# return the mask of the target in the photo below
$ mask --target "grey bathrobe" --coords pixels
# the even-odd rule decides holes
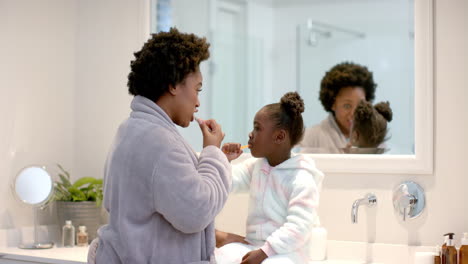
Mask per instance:
[[[198,157],[177,130],[174,123],[158,105],[144,97],[136,96],[131,103],[132,111],[129,118],[120,126],[106,162],[105,173],[104,206],[110,215],[109,224],[100,228],[98,232],[100,240],[95,263],[102,264],[125,263],[137,264],[158,263],[171,264],[200,263],[214,263],[213,251],[215,246],[214,219],[226,202],[230,190],[231,176],[231,168],[227,159],[220,149],[214,146],[205,147]]]

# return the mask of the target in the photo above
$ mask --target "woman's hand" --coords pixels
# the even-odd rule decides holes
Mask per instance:
[[[226,156],[229,161],[231,161],[239,157],[243,152],[240,147],[242,146],[238,143],[225,143],[224,145],[223,143],[222,149],[221,149]]]
[[[249,244],[246,240],[245,242],[245,237],[241,236],[232,233],[222,232],[224,231],[215,230],[216,243],[216,247],[219,248],[227,244],[237,242],[245,244]]]
[[[241,264],[259,264],[268,257],[261,249],[257,249],[249,252],[242,258],[242,260]]]
[[[197,118],[197,122],[198,122],[203,135],[203,147],[206,147],[210,145],[213,145],[219,148],[223,139],[225,135],[221,128],[221,127],[214,119],[204,120]]]

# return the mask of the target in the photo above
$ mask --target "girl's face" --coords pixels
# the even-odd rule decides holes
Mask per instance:
[[[253,126],[254,126],[252,132],[249,133],[249,139],[248,143],[253,157],[265,157],[269,155],[274,149],[275,133],[276,130],[273,122],[268,115],[264,109],[260,109],[255,116]]]
[[[357,106],[361,100],[365,100],[365,93],[363,88],[350,86],[351,87],[345,87],[341,89],[335,99],[335,103],[331,106],[335,116],[335,119],[342,133],[347,137],[349,136],[354,118],[354,112]]]

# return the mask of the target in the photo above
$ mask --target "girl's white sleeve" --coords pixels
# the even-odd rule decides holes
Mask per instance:
[[[289,201],[286,222],[281,227],[276,230],[267,238],[265,244],[260,248],[269,256],[277,254],[283,254],[295,251],[300,248],[303,247],[308,240],[315,220],[317,215],[316,211],[319,201],[319,190],[314,180],[314,178],[309,171],[301,170],[292,184],[292,189]]]
[[[256,158],[253,158],[246,160],[243,162],[232,166],[232,187],[231,192],[236,193],[245,193],[250,191],[250,186],[254,167],[257,160]]]

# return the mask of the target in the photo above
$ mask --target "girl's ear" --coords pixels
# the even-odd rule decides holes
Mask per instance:
[[[275,144],[279,144],[283,143],[286,139],[287,138],[287,134],[286,130],[282,129],[278,129],[274,134],[274,142]]]

